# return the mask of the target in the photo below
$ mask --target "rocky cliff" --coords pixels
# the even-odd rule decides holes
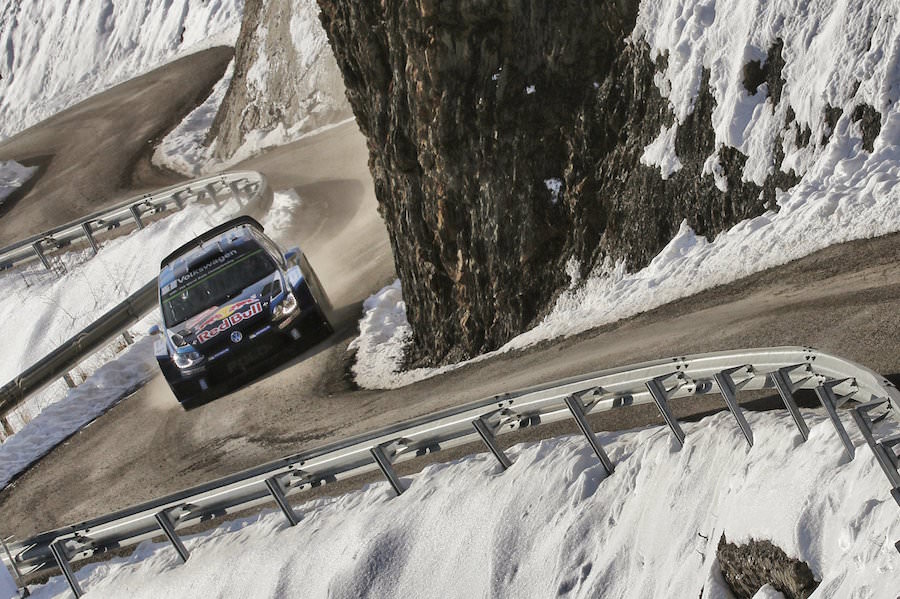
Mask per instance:
[[[254,143],[262,136],[269,134],[288,140],[320,127],[352,116],[344,91],[343,82],[326,37],[319,23],[316,0],[246,0],[240,35],[236,44],[234,73],[228,91],[211,129],[208,140],[217,139],[215,151],[218,158],[228,159],[246,142]]]
[[[672,238],[684,218],[699,233],[710,237],[742,220],[776,207],[776,190],[792,187],[800,177],[791,169],[783,173],[784,149],[828,144],[827,115],[815,115],[822,139],[812,138],[809,124],[796,123],[796,114],[782,99],[783,42],[778,39],[748,55],[738,75],[746,91],[740,92],[756,118],[778,123],[751,140],[758,151],[753,160],[717,135],[714,124],[717,105],[708,67],[697,68],[694,97],[687,109],[679,108],[667,95],[672,84],[665,77],[669,54],[652,50],[635,30],[638,0],[593,3],[517,1],[440,3],[434,0],[319,0],[322,20],[347,87],[347,95],[370,150],[370,164],[380,208],[388,228],[414,338],[409,361],[415,365],[453,361],[495,348],[536,321],[568,281],[565,266],[573,258],[584,274],[609,259],[625,259],[632,269],[645,265]],[[699,28],[713,23],[715,10],[697,5],[690,16]],[[861,107],[856,120],[876,126],[876,113]]]

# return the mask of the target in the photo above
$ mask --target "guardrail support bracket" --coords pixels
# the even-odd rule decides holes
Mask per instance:
[[[829,381],[815,388],[815,393],[828,414],[850,460],[853,460],[855,456],[855,448],[845,428],[842,423],[836,409],[848,398],[846,396],[838,400],[833,388],[845,382],[849,379],[839,380]]]
[[[731,375],[732,370],[715,373],[714,378],[721,394],[729,410],[735,419],[749,446],[752,448],[753,444],[753,436],[752,431],[742,412],[737,399],[737,388]]]
[[[614,465],[600,444],[586,419],[582,402],[579,398],[574,395],[568,395],[564,400],[576,423],[606,471],[608,475],[612,475],[614,471]]]
[[[478,418],[472,421],[473,426],[491,452],[500,464],[503,470],[508,469],[512,464],[512,462],[497,443],[496,438],[488,426],[482,418]]]
[[[79,584],[69,561],[65,546],[64,541],[60,540],[55,540],[50,545],[50,550],[55,561],[65,577],[75,597],[79,598],[84,594]]]
[[[138,229],[144,229],[144,224],[142,220],[140,211],[137,205],[131,205],[129,209],[134,219]]]
[[[155,514],[154,516],[162,531],[178,553],[183,562],[186,562],[191,555],[178,536],[168,510],[164,510]]]
[[[289,503],[284,493],[284,490],[277,475],[265,480],[266,487],[288,521],[290,526],[295,526],[300,520]]]
[[[393,468],[390,460],[385,453],[382,446],[370,447],[370,451],[378,466],[398,496],[402,494],[405,489],[402,483]]]
[[[94,238],[92,229],[90,223],[86,222],[82,224],[82,229],[88,241],[94,255],[98,255],[98,246],[95,238]]]
[[[668,404],[668,392],[665,387],[663,381],[673,375],[667,375],[662,377],[658,377],[646,382],[646,386],[664,419],[675,437],[680,447],[684,447],[685,435]]]
[[[791,381],[789,373],[797,368],[806,365],[799,365],[781,368],[771,373],[771,379],[796,425],[804,442],[809,438],[809,429],[801,413],[793,395],[793,385]]]

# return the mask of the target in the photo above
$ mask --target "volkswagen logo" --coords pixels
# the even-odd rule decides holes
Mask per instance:
[[[230,338],[233,343],[239,343],[242,339],[242,333],[239,331],[235,331],[231,333]]]

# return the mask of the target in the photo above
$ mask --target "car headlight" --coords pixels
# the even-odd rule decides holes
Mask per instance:
[[[275,307],[273,311],[273,319],[280,319],[285,317],[294,312],[297,308],[297,301],[293,293],[287,292],[282,302]]]
[[[203,360],[203,356],[199,353],[195,351],[189,351],[191,352],[176,353],[173,358],[175,365],[182,370],[188,369],[196,366]]]

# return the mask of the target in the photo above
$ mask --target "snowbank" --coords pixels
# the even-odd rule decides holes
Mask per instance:
[[[542,598],[551,597],[694,597],[724,599],[730,597],[718,573],[715,548],[722,533],[735,543],[754,538],[769,539],[790,555],[808,563],[821,584],[812,597],[892,597],[897,593],[898,561],[893,543],[900,535],[900,522],[884,476],[867,450],[848,463],[832,426],[822,414],[806,412],[812,435],[802,444],[789,416],[772,413],[747,413],[757,441],[749,450],[729,414],[719,414],[685,426],[688,442],[677,452],[667,428],[598,435],[617,467],[609,478],[581,437],[561,438],[512,447],[508,453],[515,463],[502,473],[491,455],[483,454],[429,467],[406,481],[410,489],[397,498],[385,482],[346,495],[313,501],[296,509],[304,518],[295,528],[287,527],[281,514],[272,511],[229,523],[185,541],[192,558],[182,565],[169,544],[143,543],[131,557],[83,567],[77,574],[83,586],[95,597],[442,597]],[[67,597],[65,580],[58,576],[31,591],[34,598]],[[759,597],[775,597],[768,588]]]
[[[244,0],[218,0],[203,2],[180,0],[141,2],[112,2],[108,0],[80,0],[76,3],[24,0],[15,2],[5,2],[0,10],[0,46],[5,50],[0,66],[0,139],[10,136],[86,98],[184,55],[217,45],[234,45],[239,30]]]
[[[0,206],[2,206],[6,199],[14,192],[28,181],[38,169],[35,167],[26,167],[14,161],[0,161]]]
[[[120,354],[118,358],[100,367],[79,386],[69,391],[63,399],[52,404],[45,409],[24,428],[0,445],[0,488],[4,487],[12,478],[69,436],[82,428],[126,396],[141,386],[158,372],[153,350],[153,337],[143,337]]]

